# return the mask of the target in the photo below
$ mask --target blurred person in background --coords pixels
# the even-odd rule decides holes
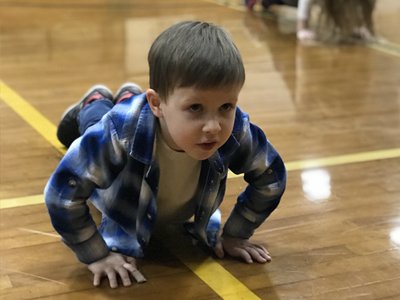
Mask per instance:
[[[319,41],[327,43],[344,43],[367,42],[373,41],[375,37],[374,25],[372,17],[376,0],[261,0],[262,8],[275,14],[279,14],[277,7],[283,5],[297,7],[297,26],[296,35],[299,41]],[[257,2],[256,0],[245,0],[246,7],[252,11]],[[315,22],[311,22],[313,18],[313,11],[315,7],[316,11]]]

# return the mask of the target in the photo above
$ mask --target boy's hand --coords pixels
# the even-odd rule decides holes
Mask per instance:
[[[229,255],[233,257],[240,258],[248,263],[253,263],[253,261],[260,263],[265,263],[271,261],[271,257],[268,251],[261,245],[254,244],[245,239],[230,237],[224,237],[220,238],[216,245],[214,249],[215,254],[220,258],[224,258],[225,252]]]
[[[124,286],[130,286],[132,283],[130,277],[130,273],[138,283],[140,283],[147,281],[137,268],[135,258],[122,255],[118,253],[111,252],[108,256],[102,259],[88,265],[88,269],[94,274],[93,286],[99,286],[102,277],[107,276],[109,281],[110,287],[114,288],[118,287],[118,283],[117,276],[119,276]]]

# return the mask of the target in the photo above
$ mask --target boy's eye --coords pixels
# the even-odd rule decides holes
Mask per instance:
[[[200,112],[202,108],[203,107],[199,104],[194,104],[190,106],[189,109],[191,112]]]
[[[221,112],[222,110],[223,112],[232,110],[234,107],[235,106],[230,103],[226,103],[224,104],[220,107]]]

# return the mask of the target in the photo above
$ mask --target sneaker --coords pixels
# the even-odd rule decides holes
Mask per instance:
[[[80,136],[78,120],[77,121],[78,115],[82,108],[96,100],[103,99],[108,99],[112,101],[113,98],[112,93],[106,86],[100,85],[95,85],[89,89],[81,99],[81,100],[67,108],[63,114],[60,122],[57,129],[57,137],[62,144],[68,148],[72,143],[76,139]]]
[[[122,85],[115,94],[113,102],[114,102],[114,105],[119,103],[132,97],[132,96],[142,94],[143,92],[141,87],[135,83],[126,83]]]

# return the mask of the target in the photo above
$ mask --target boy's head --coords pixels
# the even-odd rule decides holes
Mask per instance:
[[[150,88],[146,93],[147,100],[153,113],[159,120],[161,134],[168,146],[177,151],[185,152],[194,159],[203,160],[212,156],[228,139],[232,132],[235,117],[236,105],[239,93],[244,83],[245,77],[244,67],[238,50],[229,36],[224,30],[216,26],[202,22],[182,22],[171,27],[162,33],[154,42],[149,53],[150,79]]]
[[[239,51],[226,31],[219,27],[205,22],[195,21],[185,21],[171,26],[159,35],[152,45],[148,55],[150,78],[150,88],[156,91],[162,100],[166,100],[171,92],[176,88],[183,87],[193,87],[199,89],[203,89],[227,87],[242,87],[245,79],[245,71]]]

